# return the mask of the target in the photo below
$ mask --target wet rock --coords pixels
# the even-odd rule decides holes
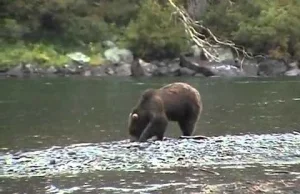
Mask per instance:
[[[185,67],[196,72],[196,73],[200,73],[206,76],[212,76],[214,75],[209,69],[205,68],[204,64],[207,62],[197,59],[193,57],[188,57],[181,55],[180,58],[180,65],[181,67]]]
[[[211,62],[206,65],[205,64],[205,69],[206,67],[207,71],[213,72],[211,73],[215,76],[232,77],[240,76],[244,76],[244,72],[242,70],[235,66],[228,64],[221,63],[215,62]]]
[[[167,62],[165,61],[152,61],[150,62],[159,68],[163,67],[167,67]]]
[[[23,70],[25,74],[29,75],[40,74],[42,69],[43,68],[39,68],[37,65],[31,64],[26,64],[25,63],[24,68]]]
[[[238,68],[241,68],[241,65],[239,59],[235,58],[237,59],[226,59],[220,62],[221,64],[226,65],[234,66]]]
[[[115,73],[114,68],[111,66],[107,66],[105,69],[105,73],[108,75],[114,75]]]
[[[124,70],[122,66],[114,66],[116,65],[109,63],[107,63],[102,65],[96,66],[88,66],[84,67],[81,71],[81,75],[86,76],[90,76],[101,77],[105,76],[114,75],[116,74],[115,70],[117,69],[119,75],[122,75],[123,71]]]
[[[172,60],[168,62],[169,74],[172,76],[179,76],[180,74],[180,70],[181,68],[180,63],[180,59],[175,59],[173,60]]]
[[[245,74],[246,76],[251,77],[255,77],[257,76],[258,68],[258,64],[256,60],[251,60],[245,59],[242,64],[241,68]]]
[[[297,68],[293,68],[295,69],[291,69],[285,72],[284,75],[287,76],[299,76],[300,74],[300,70]]]
[[[56,67],[52,66],[51,66],[47,68],[46,69],[46,73],[49,74],[56,74],[58,71]]]
[[[88,72],[92,75],[90,76],[97,76],[95,77],[103,76],[107,76],[108,74],[106,72],[108,67],[109,69],[110,65],[102,65],[100,66],[93,66],[87,69],[86,71],[90,71]]]
[[[288,69],[287,66],[284,61],[282,61],[271,59],[266,59],[264,60],[258,64],[258,68],[257,75],[262,76],[277,76],[284,75],[284,74],[287,70]]]
[[[139,62],[141,65],[141,66],[144,70],[146,74],[147,75],[151,76],[157,69],[158,67],[154,64],[146,62],[140,59]]]
[[[183,67],[179,69],[179,75],[182,76],[193,76],[197,73],[195,71],[185,67]]]
[[[82,70],[82,66],[80,65],[71,64],[67,64],[63,66],[62,70],[61,70],[63,74],[72,75],[77,75],[81,74]]]
[[[146,74],[146,72],[139,62],[139,60],[134,60],[131,66],[131,75],[134,77],[138,77],[147,75]]]
[[[86,68],[82,71],[81,75],[85,77],[89,77],[92,76],[92,72],[90,68]]]
[[[245,75],[243,71],[239,68],[239,65],[237,65],[235,60],[224,60],[223,62],[210,62],[204,61],[190,57],[181,56],[180,60],[181,60],[180,66],[193,70],[196,73],[200,73],[204,75],[205,76],[219,76],[230,77],[243,76]],[[229,61],[231,62],[227,64],[225,64]],[[230,64],[230,63],[234,63],[234,65]]]
[[[288,65],[288,69],[284,74],[284,75],[289,76],[299,76],[300,74],[300,70],[298,66],[298,62],[293,62]]]
[[[153,73],[153,76],[168,76],[169,74],[169,70],[167,66],[160,66],[162,67],[158,67]]]
[[[7,71],[6,75],[10,77],[23,77],[24,75],[24,65],[22,64],[20,64],[18,65],[14,67],[13,67]]]
[[[290,69],[299,68],[299,64],[298,61],[295,61],[290,63],[289,62],[288,67]]]
[[[216,137],[209,137],[206,139],[177,139],[167,138],[162,141],[150,141],[142,143],[134,142],[129,142],[128,140],[109,142],[105,142],[97,144],[74,144],[66,147],[52,148],[41,150],[16,153],[3,154],[0,158],[0,176],[11,176],[16,177],[21,176],[45,176],[63,174],[71,174],[89,172],[97,170],[127,170],[160,169],[182,167],[217,167],[244,166],[256,164],[269,165],[277,165],[287,164],[299,161],[299,148],[300,134],[286,133],[288,134],[274,134],[234,136],[229,135]],[[58,158],[62,162],[57,162]],[[5,161],[10,160],[10,162]]]
[[[155,61],[154,61],[150,63],[156,65],[157,68],[156,69],[153,73],[153,76],[180,76],[180,70],[181,68],[179,64],[180,63],[179,59],[175,59],[173,60]]]
[[[141,59],[138,59],[133,65],[131,69],[132,71],[132,75],[134,76],[138,76],[136,75],[140,76],[142,75],[145,76],[152,76],[155,71],[157,71],[158,67],[155,64],[146,62]]]
[[[115,72],[117,76],[130,76],[131,74],[131,65],[126,63],[121,63],[120,65],[119,63],[115,69]]]

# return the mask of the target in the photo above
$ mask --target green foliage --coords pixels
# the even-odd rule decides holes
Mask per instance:
[[[101,43],[106,40],[118,41],[121,45],[133,50],[133,52],[141,57],[148,58],[172,57],[176,55],[186,47],[185,33],[182,25],[172,17],[172,10],[167,3],[155,0],[121,0],[104,0],[100,1],[88,0],[84,1],[80,0],[53,0],[49,1],[41,0],[19,0],[9,1],[7,0],[3,2],[0,24],[3,24],[2,37],[13,44],[17,40],[22,40],[27,45],[31,44],[54,45],[56,51],[60,53],[79,51],[89,54],[96,63],[102,60],[99,54],[103,52]]]
[[[175,17],[172,17],[172,8],[167,5],[160,5],[157,1],[153,0],[146,0],[142,5],[136,19],[131,21],[126,29],[125,34],[125,46],[131,49],[135,53],[140,56],[145,58],[149,57],[153,58],[172,57],[176,55],[186,48],[187,44],[184,34],[184,28],[180,22],[175,20]]]
[[[69,58],[66,56],[58,53],[55,49],[53,45],[33,44],[24,44],[23,42],[19,42],[15,44],[5,44],[0,47],[0,64],[9,66],[10,65],[23,62],[28,62],[41,64],[48,65],[62,65],[68,62]]]
[[[67,61],[66,53],[73,52],[81,52],[90,56],[93,64],[102,63],[103,59],[101,54],[104,50],[102,43],[107,39],[116,42],[119,46],[131,49],[135,55],[147,59],[153,59],[178,56],[179,53],[187,49],[188,43],[182,24],[178,21],[167,1],[159,0],[53,0],[1,0],[0,7],[0,64],[14,64],[20,61],[36,62],[46,64],[50,63],[60,65]],[[238,0],[225,1],[213,0],[205,15],[202,19],[204,24],[212,30],[215,34],[224,39],[229,39],[257,54],[268,54],[274,57],[281,58],[292,57],[300,60],[300,13],[298,9],[300,5],[300,0],[275,0],[271,1],[251,0]],[[186,4],[187,0],[176,0],[182,4]]]
[[[255,0],[251,1],[245,0],[240,0],[231,5],[226,0],[218,4],[211,5],[207,14],[205,15],[204,22],[214,33],[224,38],[233,40],[238,44],[243,45],[254,53],[261,53],[268,54],[273,57],[278,58],[294,57],[299,60],[300,52],[299,48],[300,28],[299,24],[300,20],[300,13],[298,9],[300,6],[300,1],[294,0],[281,0],[265,1]]]
[[[41,0],[3,0],[0,4],[0,40],[2,43],[0,65],[4,63],[16,63],[19,61],[33,61],[41,63],[48,63],[63,64],[66,60],[65,53],[79,51],[89,55],[95,63],[99,63],[102,59],[100,53],[103,52],[102,43],[105,40],[113,40],[122,35],[124,27],[128,25],[130,18],[137,14],[138,8],[137,0],[104,0],[100,1],[88,0],[84,1],[80,0],[53,0],[49,1]]]

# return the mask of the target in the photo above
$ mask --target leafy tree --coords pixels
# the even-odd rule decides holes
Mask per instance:
[[[289,1],[285,0],[262,1],[256,0],[251,1],[243,0],[235,1],[233,5],[227,2],[229,1],[223,1],[217,4],[211,5],[208,12],[205,16],[204,23],[217,34],[224,38],[233,40],[238,44],[243,45],[254,53],[264,53],[276,58],[281,58],[292,57],[300,60],[299,40],[300,36],[300,26],[296,24],[300,22],[300,14],[298,10],[300,2],[296,0]]]
[[[184,31],[184,28],[180,22],[175,20],[175,17],[172,17],[172,9],[167,5],[163,5],[154,0],[145,0],[140,9],[136,19],[131,21],[126,29],[125,34],[125,45],[134,51],[138,55],[144,57],[156,58],[173,57],[186,48],[187,42]]]

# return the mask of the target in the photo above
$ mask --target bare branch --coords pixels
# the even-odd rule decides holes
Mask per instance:
[[[252,54],[247,52],[243,47],[238,47],[234,42],[227,40],[223,41],[216,37],[211,31],[211,30],[202,25],[199,21],[196,21],[192,19],[184,8],[182,7],[179,8],[173,1],[174,0],[168,0],[170,4],[175,10],[175,14],[177,14],[180,20],[183,24],[185,28],[187,35],[191,38],[193,42],[199,46],[203,51],[205,56],[211,61],[220,61],[216,49],[217,48],[221,46],[226,47],[233,49],[236,53],[238,57],[241,52],[244,58],[253,58]],[[198,31],[203,31],[207,33],[209,35],[207,36]]]

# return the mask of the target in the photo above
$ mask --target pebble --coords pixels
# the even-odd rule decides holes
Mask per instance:
[[[143,143],[131,142],[127,140],[108,142],[104,142],[96,144],[74,144],[64,147],[58,147],[42,150],[23,152],[21,151],[14,153],[0,155],[0,177],[5,176],[21,177],[28,176],[45,176],[65,174],[73,174],[82,173],[90,171],[103,170],[142,171],[146,169],[167,170],[178,167],[222,167],[230,165],[233,166],[239,165],[241,167],[255,164],[268,165],[278,165],[295,163],[299,163],[300,137],[300,133],[287,133],[285,134],[248,135],[210,137],[206,140],[184,139],[177,139],[167,138],[163,141],[152,141]],[[11,161],[7,163],[7,157]]]

